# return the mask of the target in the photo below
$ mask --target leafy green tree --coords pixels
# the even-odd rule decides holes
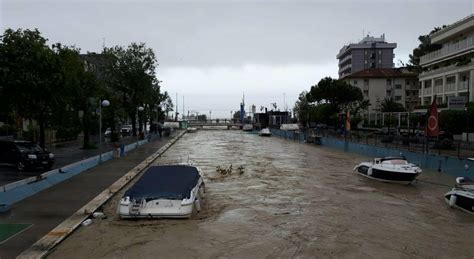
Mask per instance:
[[[120,102],[131,120],[132,124],[133,135],[136,136],[137,131],[136,127],[138,107],[154,102],[158,105],[160,100],[154,100],[155,96],[149,93],[159,91],[158,82],[155,72],[157,61],[154,53],[151,48],[147,48],[144,43],[132,43],[126,49],[120,46],[116,46],[112,48],[105,48],[104,53],[111,61],[107,71],[108,81],[113,89],[120,95]]]
[[[0,82],[2,95],[7,97],[8,106],[15,110],[16,114],[23,118],[32,119],[36,121],[38,125],[40,134],[39,141],[41,146],[45,147],[45,129],[49,120],[54,107],[64,98],[61,95],[60,83],[61,75],[57,57],[54,53],[51,48],[46,45],[47,40],[43,38],[38,30],[17,30],[7,29],[0,38]]]
[[[57,54],[60,64],[62,79],[62,91],[61,96],[65,96],[62,101],[55,109],[55,111],[60,111],[63,116],[59,126],[68,128],[68,125],[64,123],[68,118],[81,119],[79,125],[71,125],[82,130],[84,136],[83,143],[83,149],[94,146],[90,143],[90,132],[95,129],[97,118],[93,113],[98,107],[98,103],[103,92],[101,94],[102,86],[93,71],[86,71],[84,62],[80,57],[80,50],[76,48],[63,46],[59,44],[54,44],[53,48]],[[81,111],[82,116],[79,118],[79,111]]]
[[[438,44],[431,44],[431,42],[430,35],[446,27],[446,25],[441,26],[443,27],[436,27],[427,35],[419,35],[418,39],[420,43],[417,48],[416,47],[413,51],[409,56],[409,61],[408,68],[413,71],[420,73],[422,72],[422,69],[420,65],[420,57],[430,52],[436,51],[437,50],[441,48],[442,46]]]
[[[338,125],[338,118],[337,114],[344,110],[349,108],[354,102],[363,101],[363,95],[360,89],[351,85],[344,81],[340,80],[332,79],[331,77],[327,77],[320,80],[317,85],[311,87],[311,89],[307,96],[308,101],[313,102],[321,103],[325,103],[329,104],[331,114],[335,114],[337,116],[331,116],[336,119],[334,119],[334,126],[337,127]]]
[[[349,84],[344,81],[334,79],[327,77],[320,80],[316,86],[312,86],[307,98],[311,102],[324,102],[329,103],[331,108],[332,108],[333,112],[338,113],[342,110],[345,109],[354,102],[363,100],[363,96],[360,89]]]
[[[299,95],[298,100],[297,100],[293,109],[297,117],[299,122],[303,124],[305,127],[309,125],[310,115],[310,104],[307,97],[308,97],[308,92],[304,91]]]
[[[395,123],[395,119],[392,114],[392,113],[397,112],[402,112],[406,111],[402,104],[396,102],[391,98],[386,98],[382,101],[381,106],[381,111],[384,113],[389,113],[389,114],[385,119],[385,121],[388,125],[388,132],[390,132],[391,125]]]

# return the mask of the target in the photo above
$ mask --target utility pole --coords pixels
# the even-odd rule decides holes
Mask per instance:
[[[182,117],[184,121],[185,110],[184,106],[185,108],[184,101],[184,94],[182,98],[183,99],[182,110]]]

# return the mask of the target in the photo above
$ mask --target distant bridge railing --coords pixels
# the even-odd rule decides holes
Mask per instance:
[[[224,119],[215,119],[213,120],[192,120],[188,121],[188,125],[191,126],[239,126],[239,128],[243,124],[236,120]]]

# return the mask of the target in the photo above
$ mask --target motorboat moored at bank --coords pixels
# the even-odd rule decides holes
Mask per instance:
[[[202,178],[201,171],[198,167],[186,164],[178,164],[176,165],[163,165],[150,167],[133,186],[128,189],[120,200],[118,205],[117,212],[121,218],[190,218],[194,211],[199,211],[201,207],[201,200],[204,194],[204,183]]]
[[[452,190],[445,194],[445,199],[448,204],[453,207],[460,209],[469,213],[474,214],[474,180],[470,179],[466,177],[457,177],[455,186]]]
[[[187,132],[190,133],[196,133],[197,132],[197,128],[192,127],[188,127],[190,128],[187,128]]]
[[[404,157],[387,157],[383,158],[375,158],[373,162],[363,162],[358,165],[354,167],[354,171],[366,177],[380,181],[385,182],[401,183],[408,184],[414,181],[422,171],[419,167],[413,164],[408,162]]]
[[[259,135],[262,136],[271,136],[272,134],[269,128],[264,128],[260,130]]]
[[[243,131],[253,131],[253,125],[251,124],[244,124],[242,128]]]

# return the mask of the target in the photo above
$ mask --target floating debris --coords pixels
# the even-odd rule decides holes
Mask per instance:
[[[221,168],[221,166],[217,166],[216,169],[216,171],[222,175],[230,175],[232,172],[233,171],[232,164],[229,164],[231,165],[226,168]]]

